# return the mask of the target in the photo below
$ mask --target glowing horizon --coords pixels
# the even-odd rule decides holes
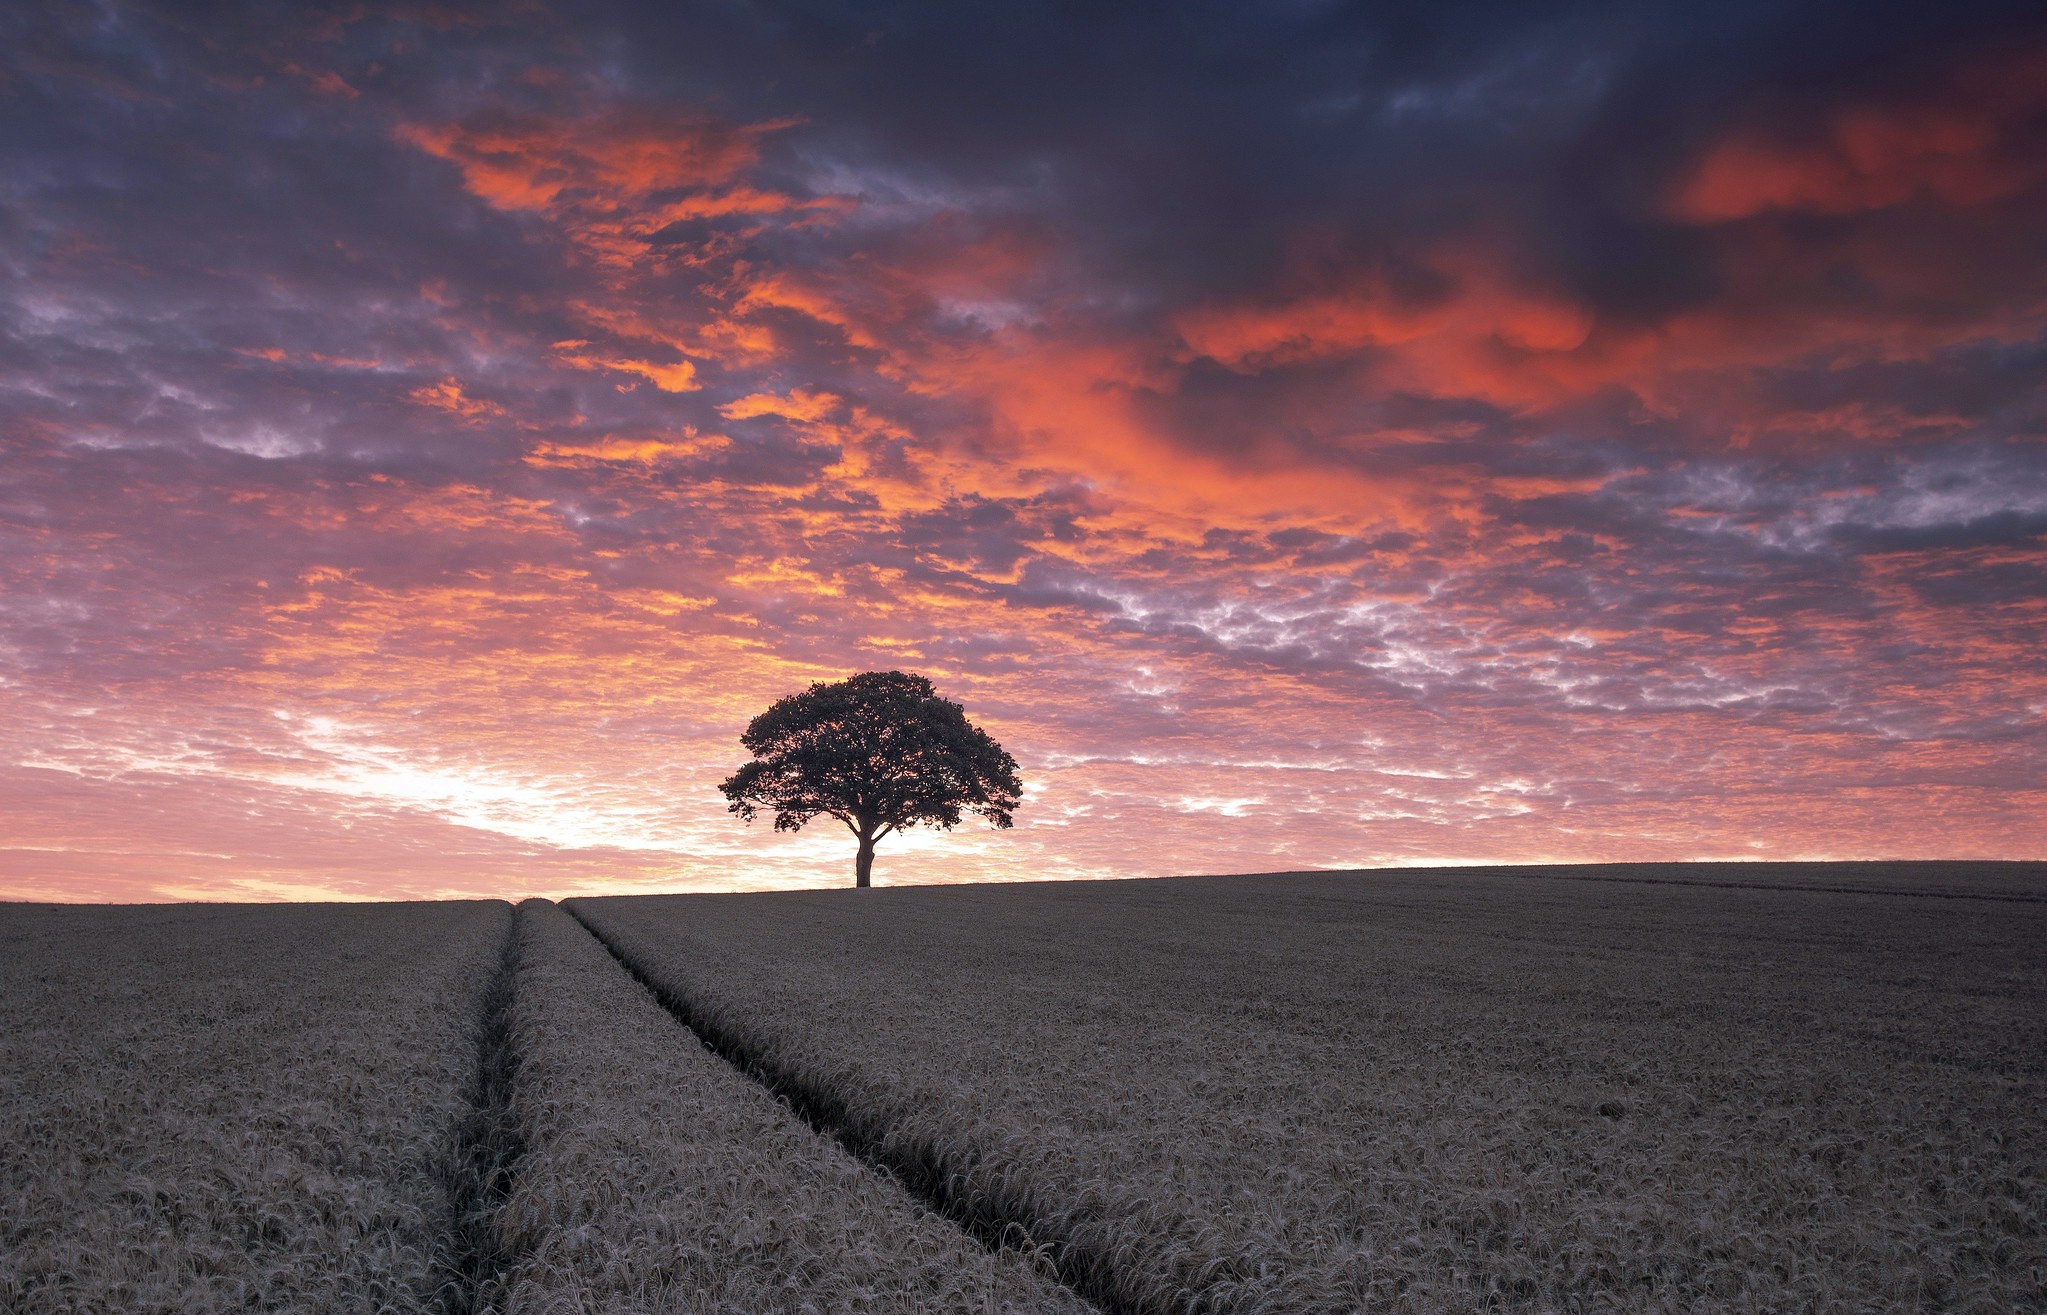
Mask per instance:
[[[756,9],[676,14],[622,3],[522,12],[377,6],[317,20],[262,9],[211,30],[178,6],[51,7],[3,20],[0,257],[9,314],[1,372],[0,898],[101,900],[436,897],[841,885],[851,878],[852,838],[824,822],[793,838],[728,817],[714,784],[742,761],[738,732],[776,697],[865,669],[922,672],[1019,759],[1027,793],[1014,830],[892,836],[875,866],[880,884],[1463,863],[1731,858],[2043,858],[2047,844],[2047,22],[2021,9],[1909,6],[1881,20],[1786,8],[1773,15],[1449,5],[1400,23],[1335,9],[1221,11],[1184,23],[1134,7],[1084,30],[1030,9],[773,18]]]

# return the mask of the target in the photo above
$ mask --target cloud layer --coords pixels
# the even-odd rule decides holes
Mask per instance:
[[[1368,6],[1125,7],[1103,20],[1022,7],[359,7],[346,10],[43,5],[0,21],[0,707],[0,894],[31,898],[348,897],[791,885],[844,878],[850,840],[743,828],[716,796],[746,721],[778,695],[866,668],[923,671],[1016,754],[1029,789],[1015,832],[910,836],[880,858],[883,881],[1073,877],[1469,860],[1847,856],[2038,857],[2047,841],[2047,389],[2047,27],[2029,7]]]

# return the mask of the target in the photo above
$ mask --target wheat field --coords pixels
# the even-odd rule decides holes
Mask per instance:
[[[449,1273],[457,1130],[469,1105],[474,1068],[474,993],[498,957],[510,920],[502,903],[332,906],[185,906],[108,909],[0,905],[0,1311],[91,1315],[260,1310],[438,1312]]]
[[[486,1304],[516,1315],[576,1312],[889,1312],[927,1310],[1083,1315],[1088,1307],[1039,1274],[1018,1251],[988,1251],[797,1118],[766,1091],[701,1046],[574,921],[545,901],[522,904],[513,1041],[519,1062],[512,1100],[522,1150],[516,1186],[497,1214],[507,1269]]]
[[[749,895],[355,906],[0,907],[0,1310],[15,1313],[309,1310],[431,1315],[712,1312],[1970,1311],[2047,1308],[2047,865],[1696,866],[1321,874]]]
[[[1926,898],[1925,873],[1804,870],[1802,884],[1768,885],[1768,872],[1603,870],[1567,878],[1476,872],[1244,878],[572,902],[574,909],[725,1044],[925,1175],[1058,1245],[1069,1280],[1107,1306],[1142,1311],[1413,1310],[2011,1310],[2047,1308],[2047,921],[2037,872],[1976,871],[1971,898]]]

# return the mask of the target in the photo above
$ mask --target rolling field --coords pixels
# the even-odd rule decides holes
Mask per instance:
[[[17,1312],[284,1310],[423,1312],[1043,1312],[2047,1310],[2047,865],[1699,866],[1406,872],[737,895],[376,906],[0,907],[0,1311]]]
[[[2047,1308],[2047,907],[2039,872],[2003,867],[1960,873],[1804,869],[1793,888],[1768,889],[1752,869],[1594,870],[1576,879],[1472,872],[1290,877],[575,901],[570,905],[722,1046],[845,1126],[908,1177],[1053,1246],[1071,1283],[1116,1310],[2010,1310]],[[1921,898],[1940,874],[1993,898]]]

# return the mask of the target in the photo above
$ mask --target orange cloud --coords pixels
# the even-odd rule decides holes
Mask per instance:
[[[644,465],[702,455],[729,446],[731,440],[723,435],[697,436],[692,430],[680,439],[634,438],[614,437],[581,444],[543,443],[524,459],[527,464],[541,467],[586,465],[592,463],[620,463]]]
[[[1336,468],[1303,457],[1267,434],[1248,435],[1233,448],[1196,449],[1159,421],[1151,402],[1177,385],[1171,370],[1137,345],[1071,343],[1012,333],[920,359],[915,388],[970,401],[992,419],[989,437],[1002,445],[976,450],[930,452],[925,457],[933,481],[991,496],[1025,496],[1051,482],[1069,482],[1104,495],[1085,521],[1095,532],[1184,549],[1218,526],[1251,526],[1276,515],[1349,529],[1371,524],[1412,522],[1419,514],[1412,480]]]
[[[290,361],[307,362],[347,369],[378,370],[388,368],[390,363],[375,357],[344,356],[311,351],[302,352],[295,356],[279,347],[257,348],[236,348],[237,354],[277,363]]]
[[[457,166],[469,191],[499,209],[541,212],[561,222],[566,235],[601,264],[624,268],[663,255],[653,247],[663,230],[680,221],[751,215],[765,217],[800,211],[814,219],[848,209],[852,202],[838,197],[802,198],[746,185],[739,180],[758,160],[760,138],[791,125],[789,120],[734,126],[708,117],[627,108],[576,117],[494,112],[451,123],[406,123],[397,130],[401,140]]]
[[[784,271],[753,274],[734,305],[734,310],[745,315],[765,310],[790,310],[841,330],[851,345],[869,348],[882,348],[885,342],[873,329],[851,313],[838,298],[812,281]]]
[[[706,308],[698,313],[684,314],[674,304],[651,298],[645,305],[634,304],[629,286],[618,291],[616,299],[578,298],[567,308],[592,329],[665,347],[682,356],[712,360],[728,366],[753,366],[771,360],[780,350],[773,329],[742,317],[717,314]]]
[[[547,210],[566,195],[617,200],[636,198],[658,190],[713,187],[731,181],[757,158],[757,138],[776,124],[740,129],[708,119],[620,111],[580,119],[500,112],[446,124],[404,123],[397,132],[403,141],[457,165],[470,192],[503,209]]]
[[[663,391],[676,393],[694,391],[702,386],[695,381],[695,365],[687,360],[671,363],[654,363],[643,359],[617,358],[587,353],[579,350],[590,345],[582,340],[567,340],[553,344],[562,363],[578,369],[633,374],[652,382]]]
[[[506,409],[495,404],[468,397],[459,382],[451,375],[436,383],[412,390],[408,395],[415,402],[423,406],[443,411],[469,421],[502,417],[507,414]]]
[[[1925,197],[1955,207],[1982,205],[2019,192],[2040,180],[2040,164],[2005,151],[2011,129],[2047,108],[2047,57],[2031,52],[1971,71],[1931,102],[1905,105],[1864,103],[1834,109],[1796,141],[1760,126],[1743,129],[1714,145],[1672,189],[1667,206],[1675,217],[1693,223],[1729,222],[1772,212],[1843,214],[1882,209]]]
[[[1363,277],[1329,290],[1319,288],[1288,298],[1211,305],[1183,313],[1172,322],[1183,360],[1205,358],[1247,374],[1295,363],[1369,355],[1374,389],[1456,397],[1480,397],[1509,407],[1548,403],[1608,379],[1636,362],[1617,334],[1596,339],[1597,319],[1590,307],[1563,294],[1529,286],[1506,274],[1495,259],[1474,251],[1442,251],[1431,262],[1447,286],[1437,296],[1421,299],[1400,296],[1379,277]]]
[[[730,419],[741,419],[762,416],[776,416],[800,422],[814,422],[823,419],[840,405],[841,398],[827,392],[797,388],[785,396],[765,392],[749,394],[719,408],[721,414]]]

